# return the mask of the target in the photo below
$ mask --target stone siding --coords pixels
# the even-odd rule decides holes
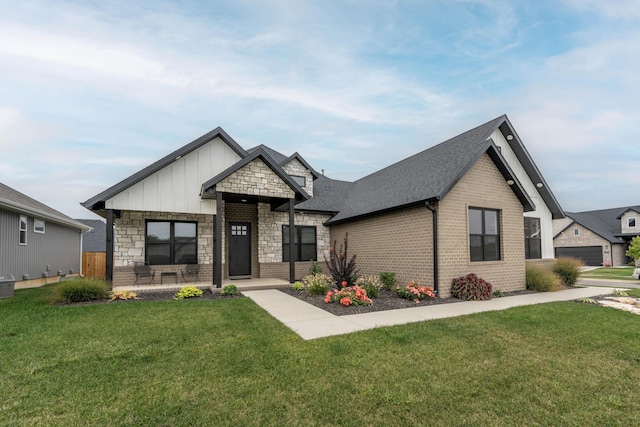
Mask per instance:
[[[284,198],[288,199],[296,197],[293,190],[260,159],[256,159],[216,184],[216,191],[223,192],[260,196]]]
[[[526,288],[525,275],[524,232],[523,209],[522,205],[489,156],[485,153],[445,197],[438,207],[439,261],[439,288],[441,298],[450,296],[451,281],[456,278],[473,272],[491,284],[495,290],[510,291],[522,290]],[[498,209],[500,218],[500,245],[501,259],[497,261],[471,262],[470,257],[468,218],[469,208]]]
[[[303,176],[305,179],[305,186],[301,187],[306,191],[309,196],[313,197],[313,175],[298,159],[294,159],[289,162],[283,166],[283,170],[289,175]]]
[[[623,214],[620,220],[621,222],[621,232],[624,234],[631,234],[635,233],[640,235],[640,214],[633,210],[629,210]],[[629,219],[634,217],[635,221],[635,227],[629,227]]]

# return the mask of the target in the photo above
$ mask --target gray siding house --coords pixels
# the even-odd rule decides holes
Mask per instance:
[[[81,275],[81,234],[90,228],[55,210],[5,185],[0,182],[0,277],[15,277],[17,288],[34,286],[57,281],[65,275]]]

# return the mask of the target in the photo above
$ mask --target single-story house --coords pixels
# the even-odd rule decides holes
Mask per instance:
[[[90,231],[83,233],[82,238],[82,270],[85,277],[104,279],[106,275],[106,225],[104,220],[96,219],[77,219],[77,221],[91,228]]]
[[[565,218],[554,221],[554,244],[556,255],[573,257],[581,259],[585,264],[592,266],[623,266],[628,265],[631,259],[625,255],[632,238],[640,235],[640,206],[629,206],[616,208],[572,213],[567,213]]]
[[[0,182],[0,277],[14,277],[16,281],[16,288],[34,286],[57,281],[64,276],[81,274],[82,233],[91,229],[58,211]]]
[[[144,262],[161,273],[179,270],[194,264],[200,266],[200,278],[221,287],[223,280],[242,278],[279,278],[291,281],[306,274],[313,260],[322,265],[334,241],[339,246],[348,232],[350,254],[356,254],[360,274],[377,274],[382,271],[395,272],[399,284],[412,280],[435,286],[441,297],[449,296],[451,279],[474,272],[493,284],[496,289],[507,291],[525,288],[525,259],[553,259],[552,219],[565,217],[563,212],[508,118],[504,115],[354,182],[335,180],[317,172],[297,151],[288,157],[264,145],[245,150],[219,127],[82,203],[87,208],[107,219],[107,275],[116,286],[134,283],[134,265]]]

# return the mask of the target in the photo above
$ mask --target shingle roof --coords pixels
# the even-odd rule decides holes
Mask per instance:
[[[85,225],[78,222],[66,215],[28,196],[0,182],[0,206],[15,211],[41,217],[70,227],[82,230],[88,230]]]
[[[313,198],[296,205],[295,209],[303,211],[336,213],[342,209],[342,206],[354,183],[345,181],[333,180],[321,174],[313,183]]]
[[[93,219],[78,219],[76,220],[92,228],[89,232],[83,233],[82,238],[82,246],[83,252],[106,252],[106,226],[105,221]]]
[[[441,200],[478,159],[485,153],[489,153],[503,174],[516,182],[512,188],[527,210],[534,210],[533,204],[523,189],[489,137],[494,130],[506,119],[504,115],[475,128],[354,182],[340,212],[327,222],[331,224],[344,221],[358,217],[382,212],[431,201]]]
[[[286,156],[279,152],[263,144],[258,145],[258,146],[248,149],[246,153],[252,153],[257,150],[261,149],[280,165],[287,160],[287,156]]]
[[[620,243],[625,241],[619,237],[621,234],[621,225],[620,218],[627,210],[633,210],[640,213],[640,205],[634,206],[579,212],[568,212],[565,214],[577,223],[612,243]],[[565,230],[574,223],[569,223],[561,232]]]

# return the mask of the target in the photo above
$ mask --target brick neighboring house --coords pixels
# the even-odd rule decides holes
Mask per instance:
[[[592,266],[608,265],[613,266],[625,266],[632,260],[625,254],[632,238],[640,234],[640,206],[628,206],[601,210],[567,213],[565,218],[554,222],[554,244],[557,257],[568,256],[581,259],[586,264]]]
[[[132,284],[134,263],[146,262],[158,271],[175,271],[193,263],[201,266],[201,278],[219,287],[226,279],[275,277],[291,281],[306,274],[313,259],[323,265],[332,241],[342,242],[344,235],[349,232],[350,253],[355,253],[360,274],[377,274],[381,271],[394,271],[400,284],[412,280],[435,285],[441,297],[449,296],[451,279],[473,271],[505,291],[525,288],[525,259],[553,258],[552,219],[565,216],[506,115],[493,120],[354,182],[334,180],[317,173],[297,152],[289,157],[263,145],[245,151],[219,127],[83,203],[85,207],[107,218],[107,233],[114,228],[113,236],[107,236],[107,276],[113,278],[114,285]]]

